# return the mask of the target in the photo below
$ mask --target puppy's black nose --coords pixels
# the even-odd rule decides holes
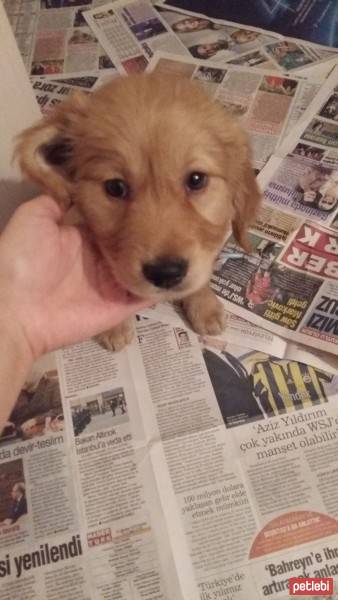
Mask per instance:
[[[188,263],[186,260],[178,258],[162,258],[153,262],[145,263],[143,266],[143,273],[146,279],[157,287],[165,289],[169,289],[175,287],[182,281],[186,274],[188,269]]]

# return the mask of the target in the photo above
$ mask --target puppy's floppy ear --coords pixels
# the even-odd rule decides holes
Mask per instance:
[[[247,235],[247,230],[254,221],[260,204],[261,194],[257,184],[251,160],[251,153],[249,139],[238,118],[224,109],[223,105],[216,101],[215,106],[217,110],[216,130],[218,138],[221,142],[222,161],[224,166],[225,180],[227,182],[230,192],[233,211],[232,224],[233,233],[236,240],[246,252],[250,252],[250,245]]]
[[[246,252],[251,252],[250,243],[247,236],[247,230],[254,221],[261,201],[261,194],[257,184],[252,164],[249,157],[245,159],[240,171],[239,178],[236,184],[233,199],[233,203],[235,211],[235,215],[232,223],[233,233],[236,240]]]
[[[80,92],[76,93],[56,107],[53,112],[36,125],[24,131],[19,137],[15,152],[15,156],[18,160],[22,172],[54,197],[64,208],[68,207],[71,201],[73,167],[73,157],[80,133],[80,120],[85,116],[89,99],[86,95]]]

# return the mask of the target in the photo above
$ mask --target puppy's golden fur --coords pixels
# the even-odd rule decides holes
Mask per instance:
[[[200,86],[185,79],[154,74],[118,78],[89,96],[78,92],[63,103],[49,116],[22,134],[17,147],[17,154],[23,172],[52,195],[66,208],[74,203],[92,234],[119,284],[133,294],[157,301],[182,299],[189,320],[196,331],[205,334],[219,333],[223,326],[223,309],[208,285],[214,261],[223,244],[225,235],[231,227],[238,242],[246,248],[246,230],[253,218],[259,201],[259,194],[250,163],[250,154],[246,136],[233,116],[227,114],[221,105],[210,100]],[[181,282],[168,289],[157,287],[144,276],[144,265],[155,263],[163,258],[185,260],[187,271]],[[119,349],[131,338],[130,323],[125,323],[116,329],[105,334],[103,340],[107,346]],[[129,186],[126,198],[111,197],[106,191],[105,181],[118,178]],[[199,190],[190,190],[187,184],[190,173],[206,173],[205,185]]]

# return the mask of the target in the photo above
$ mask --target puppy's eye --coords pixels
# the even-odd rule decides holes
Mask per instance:
[[[110,179],[104,182],[105,191],[111,196],[116,198],[120,198],[124,199],[129,195],[130,191],[128,184],[124,181],[120,179],[116,178],[114,179]]]
[[[206,186],[208,182],[208,176],[205,174],[201,172],[191,172],[186,179],[186,180],[185,184],[188,190],[193,191],[198,191],[206,187]]]

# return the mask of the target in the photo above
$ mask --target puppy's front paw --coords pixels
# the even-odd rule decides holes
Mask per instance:
[[[225,328],[226,321],[225,316],[224,309],[221,303],[214,293],[210,288],[203,288],[203,289],[184,300],[183,305],[186,315],[191,325],[195,332],[201,335],[219,335]]]
[[[111,330],[104,332],[100,334],[95,338],[102,347],[113,352],[117,352],[121,350],[127,346],[132,340],[134,336],[134,330],[133,321],[128,319],[128,320],[122,322],[122,323]]]

